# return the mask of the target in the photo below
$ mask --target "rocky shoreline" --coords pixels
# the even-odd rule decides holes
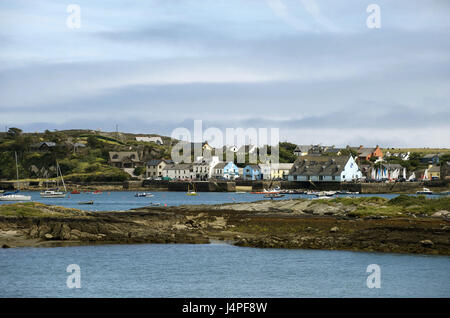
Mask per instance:
[[[0,206],[0,247],[41,247],[94,244],[169,243],[202,244],[220,240],[239,246],[266,248],[319,249],[388,252],[450,255],[450,213],[446,210],[433,211],[426,213],[417,213],[417,206],[398,208],[385,200],[379,202],[375,200],[363,199],[347,199],[354,201],[318,200],[299,200],[265,201],[246,203],[169,207],[150,207],[121,212],[87,212],[79,210],[45,205],[40,203],[23,203]]]

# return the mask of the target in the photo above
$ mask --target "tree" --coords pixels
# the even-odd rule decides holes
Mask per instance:
[[[140,176],[144,174],[145,174],[146,170],[146,168],[142,166],[138,167],[136,167],[133,172],[134,175],[136,176]]]
[[[18,128],[12,127],[10,128],[9,128],[7,133],[8,137],[13,138],[13,139],[21,135],[22,134],[22,130]]]

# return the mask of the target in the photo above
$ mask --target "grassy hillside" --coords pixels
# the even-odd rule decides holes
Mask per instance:
[[[156,158],[170,158],[169,147],[171,139],[167,137],[162,137],[166,145],[159,145],[152,143],[135,142],[135,135],[131,134],[101,132],[88,130],[45,131],[44,133],[23,133],[18,129],[11,128],[8,133],[0,133],[0,179],[16,179],[15,157],[14,153],[17,152],[19,165],[20,179],[48,179],[56,177],[55,163],[57,160],[67,181],[123,181],[129,179],[129,175],[120,169],[108,165],[109,151],[137,151],[143,160],[148,160]],[[39,151],[33,146],[41,142],[54,142],[57,146],[47,151]],[[75,148],[74,144],[81,144],[85,146]]]

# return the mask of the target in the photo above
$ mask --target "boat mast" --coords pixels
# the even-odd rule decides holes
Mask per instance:
[[[62,183],[64,188],[64,192],[68,192],[67,191],[64,181],[62,173],[59,165],[57,161],[57,168],[59,171],[59,173],[61,177]]]
[[[18,165],[17,152],[15,152],[15,156],[16,168],[16,172],[17,182],[18,190],[20,190],[19,174],[18,169]]]

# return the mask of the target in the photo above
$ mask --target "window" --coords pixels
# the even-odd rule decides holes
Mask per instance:
[[[323,176],[319,176],[319,180],[322,181],[323,180]]]
[[[335,176],[332,176],[332,180],[335,181],[336,177],[335,179]]]

